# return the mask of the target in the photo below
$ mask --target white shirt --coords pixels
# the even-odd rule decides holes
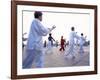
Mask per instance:
[[[85,43],[85,39],[82,35],[80,38],[80,45],[83,45]]]
[[[49,32],[50,34],[50,30],[49,29],[44,27],[41,23],[40,20],[36,19],[34,19],[31,25],[31,26],[28,38],[27,45],[27,49],[35,49],[33,48],[40,49],[40,51],[43,47],[43,45],[42,36],[46,36]]]
[[[70,33],[70,37],[69,44],[75,44],[75,40],[73,39],[77,38],[78,39],[79,38],[77,34],[75,34],[77,33],[73,31]]]

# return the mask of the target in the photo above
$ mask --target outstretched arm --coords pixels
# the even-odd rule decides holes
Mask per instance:
[[[52,28],[47,28],[51,31],[57,27],[54,25],[53,24]]]
[[[55,41],[55,40],[52,36],[53,41]]]
[[[36,21],[35,25],[34,25],[36,30],[39,35],[44,36],[45,36],[51,32],[55,27],[54,25],[52,28],[46,28],[38,21]]]
[[[80,36],[75,33],[74,36],[76,39],[80,39]]]

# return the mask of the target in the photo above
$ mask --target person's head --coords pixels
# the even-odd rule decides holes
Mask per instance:
[[[81,36],[83,36],[83,33],[81,33]]]
[[[61,36],[61,39],[63,39],[63,36]]]
[[[35,11],[34,16],[34,18],[36,18],[40,20],[41,22],[42,20],[42,12],[40,11]]]
[[[71,30],[74,31],[76,29],[73,27],[71,27]]]
[[[51,34],[50,32],[49,36],[53,35]]]

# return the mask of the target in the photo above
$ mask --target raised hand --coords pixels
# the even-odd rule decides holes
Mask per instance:
[[[47,28],[51,31],[50,32],[57,27],[55,25],[54,26],[53,24],[52,28]]]

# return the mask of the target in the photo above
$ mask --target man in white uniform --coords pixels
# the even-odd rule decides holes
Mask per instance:
[[[81,33],[80,42],[80,51],[79,51],[81,55],[85,52],[84,51],[83,47],[86,39],[85,38],[84,36],[83,38],[83,33]]]
[[[79,38],[75,31],[75,28],[73,27],[72,26],[71,31],[69,41],[69,47],[68,51],[65,52],[65,55],[68,56],[70,54],[74,60],[75,57],[75,40],[73,39],[77,38],[78,39]],[[66,53],[67,53],[67,54],[66,55]]]
[[[38,11],[35,11],[34,16],[35,18],[32,22],[29,34],[27,42],[26,51],[26,57],[23,61],[23,68],[32,68],[32,64],[34,64],[34,67],[39,68],[43,67],[43,44],[42,37],[45,36],[51,32],[55,27],[54,25],[52,28],[46,28],[41,24],[42,18],[42,12]]]

